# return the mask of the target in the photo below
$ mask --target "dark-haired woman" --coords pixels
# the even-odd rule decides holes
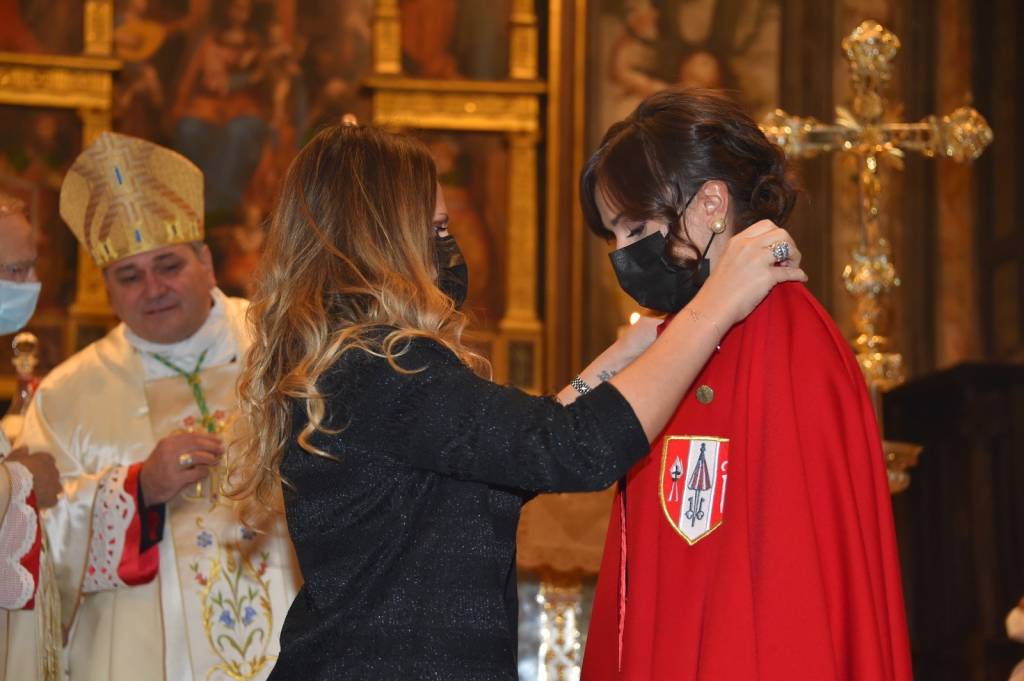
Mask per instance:
[[[833,322],[801,283],[777,286],[749,317],[728,330],[650,451],[623,479],[612,510],[583,669],[583,681],[654,679],[669,681],[911,681],[911,671],[894,531],[879,435],[858,364]],[[583,209],[592,230],[617,245],[611,259],[622,287],[642,305],[670,314],[668,324],[691,315],[688,304],[706,277],[727,266],[720,256],[752,223],[767,219],[783,225],[795,200],[782,153],[734,103],[710,91],[664,91],[645,100],[627,119],[611,127],[580,180]],[[782,261],[788,247],[779,243],[773,249]]]

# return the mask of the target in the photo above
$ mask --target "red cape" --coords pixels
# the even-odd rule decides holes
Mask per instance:
[[[628,473],[624,503],[621,487],[613,506],[583,664],[582,681],[622,680],[779,681],[910,681],[912,677],[893,520],[879,433],[859,366],[832,320],[802,284],[779,285],[746,320],[731,330],[695,382],[650,454]],[[721,503],[721,524],[690,546],[672,520],[686,508],[662,509],[672,495],[671,460],[662,468],[665,437],[682,435],[728,439],[728,478],[715,487],[714,509]],[[714,463],[710,476],[676,475],[682,484],[715,480]],[[700,385],[713,389],[713,399],[706,404],[696,398]]]

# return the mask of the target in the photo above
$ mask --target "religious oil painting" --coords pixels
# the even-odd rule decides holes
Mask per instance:
[[[43,284],[37,309],[27,329],[40,337],[40,369],[44,371],[54,367],[64,356],[64,329],[68,308],[75,296],[77,256],[77,241],[60,219],[58,208],[60,186],[65,173],[81,147],[81,122],[73,111],[2,105],[0,113],[0,191],[24,202],[27,217],[35,230],[39,256],[36,273]],[[11,349],[7,343],[0,346],[0,375],[11,375]]]
[[[588,156],[596,147],[607,128],[628,115],[646,97],[668,87],[700,87],[724,89],[744,106],[756,121],[777,105],[779,89],[780,0],[597,0],[590,13],[588,54],[586,144]],[[587,283],[598,295],[591,296],[586,315],[600,332],[593,334],[597,344],[584,350],[596,355],[637,307],[618,287],[605,256],[605,246],[593,238],[587,240]]]
[[[413,77],[450,80],[456,79],[501,80],[508,77],[508,69],[510,0],[495,0],[484,2],[477,0],[400,0],[402,67],[405,74]]]
[[[251,294],[252,274],[263,242],[265,221],[273,206],[283,175],[296,152],[319,128],[350,112],[365,121],[369,119],[369,100],[360,85],[370,69],[373,0],[128,0],[117,0],[114,33],[115,51],[125,64],[117,79],[114,106],[114,129],[120,132],[143,137],[177,150],[196,163],[205,174],[206,226],[220,285],[228,294]]]
[[[594,146],[608,126],[628,115],[643,98],[667,87],[689,86],[726,89],[742,103],[756,120],[776,105],[779,85],[780,0],[599,0],[599,10],[592,13],[590,53],[593,57],[588,83],[588,98],[596,115],[588,123],[590,145]]]
[[[450,232],[456,239],[467,263],[469,274],[469,292],[463,310],[470,315],[472,330],[480,335],[478,342],[482,351],[488,353],[488,339],[492,337],[504,312],[506,263],[509,245],[507,241],[507,210],[508,152],[504,136],[497,133],[421,131],[414,133],[426,143],[436,163],[448,210]]]
[[[21,53],[73,55],[83,52],[83,19],[84,0],[0,0],[0,51]]]

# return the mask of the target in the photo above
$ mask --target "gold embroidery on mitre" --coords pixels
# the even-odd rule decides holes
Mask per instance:
[[[65,177],[60,194],[60,215],[100,268],[128,256],[167,246],[203,240],[203,174],[193,163],[178,153],[142,139],[105,131],[79,155]]]

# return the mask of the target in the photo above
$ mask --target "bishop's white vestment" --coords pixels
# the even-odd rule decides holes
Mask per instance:
[[[283,517],[255,532],[239,523],[234,505],[217,493],[223,468],[214,468],[209,479],[188,488],[166,504],[144,507],[139,481],[140,467],[161,438],[178,432],[216,432],[230,445],[230,430],[237,412],[236,384],[241,360],[250,340],[245,325],[246,302],[212,290],[214,304],[204,325],[191,338],[173,345],[157,345],[138,338],[123,323],[52,371],[41,383],[28,410],[19,444],[53,453],[62,474],[64,497],[43,515],[59,585],[66,642],[65,661],[72,681],[236,681],[266,678],[276,659],[281,624],[301,580]],[[194,376],[188,381],[173,366]]]

